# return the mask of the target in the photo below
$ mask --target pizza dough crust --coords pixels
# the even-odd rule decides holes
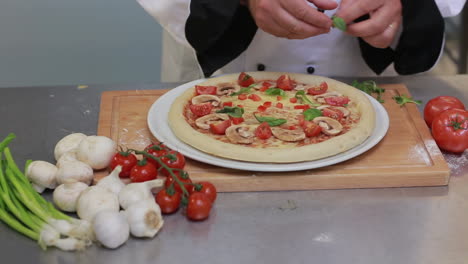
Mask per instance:
[[[356,103],[357,108],[361,114],[359,123],[345,134],[331,138],[323,142],[292,148],[254,148],[249,146],[226,143],[215,139],[206,134],[201,133],[191,127],[186,120],[184,114],[184,107],[194,95],[195,91],[194,87],[190,88],[175,100],[171,107],[168,117],[169,126],[178,139],[195,148],[212,155],[230,159],[250,162],[273,163],[288,163],[310,161],[332,156],[350,149],[360,144],[372,134],[375,124],[375,111],[371,103],[365,94],[357,89],[344,83],[329,78],[312,75],[278,72],[246,72],[257,80],[267,79],[275,80],[283,74],[287,74],[295,81],[312,85],[327,82],[330,88],[348,97]],[[216,85],[220,83],[237,81],[238,73],[209,79],[198,85]]]

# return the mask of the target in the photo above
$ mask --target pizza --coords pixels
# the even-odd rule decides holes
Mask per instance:
[[[272,163],[289,163],[315,160],[335,155],[350,149],[360,144],[370,136],[375,127],[375,111],[370,101],[366,95],[353,87],[333,79],[312,75],[270,72],[249,72],[237,74],[231,74],[209,79],[189,88],[176,98],[171,106],[168,117],[169,126],[176,137],[187,144],[208,154],[228,159],[251,162]]]

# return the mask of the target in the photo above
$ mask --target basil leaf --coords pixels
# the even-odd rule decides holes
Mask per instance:
[[[315,103],[313,102],[308,98],[303,90],[296,92],[295,97],[296,98],[300,100],[304,104],[308,104],[315,107],[320,105],[319,103]]]
[[[373,93],[377,94],[376,100],[377,99],[380,103],[384,103],[384,101],[382,98],[382,96],[386,89],[378,87],[376,83],[375,82],[370,80],[361,82],[359,82],[356,80],[354,80],[351,85],[352,86],[370,95],[375,94]]]
[[[283,118],[278,119],[273,117],[262,116],[258,116],[254,115],[257,120],[262,123],[265,122],[267,122],[270,127],[277,126],[281,125],[286,123],[288,121],[285,119],[281,119]]]
[[[265,91],[266,96],[267,95],[276,96],[282,96],[282,97],[286,96],[286,94],[284,90],[277,88],[270,88]]]
[[[234,96],[239,95],[243,93],[249,93],[251,89],[252,88],[257,84],[254,84],[256,83],[252,84],[247,87],[242,88],[237,92],[230,94],[230,96]]]
[[[332,18],[331,17],[333,23],[333,27],[337,28],[343,31],[345,31],[347,30],[347,26],[344,20],[340,17],[333,15]]]
[[[244,113],[244,109],[240,107],[233,107],[225,106],[224,108],[217,111],[215,112],[218,113],[225,113],[233,117],[242,117],[243,113]]]
[[[318,109],[314,109],[310,108],[311,109],[308,109],[303,112],[304,118],[305,120],[309,121],[314,119],[315,118],[323,115],[322,111]]]
[[[243,93],[249,93],[251,88],[250,85],[249,87],[243,88],[242,88],[237,92],[230,94],[230,96],[234,96],[239,95]]]

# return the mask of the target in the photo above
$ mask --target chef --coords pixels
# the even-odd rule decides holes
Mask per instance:
[[[342,0],[337,3],[331,0],[249,0],[137,0],[143,8],[164,27],[163,40],[162,81],[186,81],[226,73],[249,71],[278,71],[304,73],[335,77],[344,76],[407,75],[428,71],[436,64],[442,52],[444,43],[444,17],[457,15],[463,7],[465,0]],[[348,26],[345,32],[332,27],[332,14],[342,18]]]

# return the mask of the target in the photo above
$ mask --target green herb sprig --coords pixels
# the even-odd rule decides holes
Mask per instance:
[[[248,93],[250,92],[250,88],[242,88],[237,92],[233,92],[235,93],[230,94],[230,96],[234,96],[239,95],[244,93]]]
[[[242,88],[237,92],[231,93],[230,96],[234,96],[239,95],[243,93],[249,93],[251,90],[256,84],[251,84],[253,85],[248,85],[250,86]]]
[[[384,103],[384,101],[382,98],[382,96],[386,89],[378,87],[375,81],[370,80],[361,82],[354,80],[351,85],[356,88],[370,95],[376,94],[376,100],[380,102],[380,103]]]
[[[308,98],[303,90],[301,91],[296,92],[295,97],[296,98],[299,100],[301,100],[302,104],[308,104],[314,107],[320,106],[321,104],[313,102]]]
[[[254,116],[260,123],[267,122],[270,127],[278,126],[286,123],[288,121],[285,119],[272,117],[264,116],[260,116],[254,115]]]
[[[395,100],[395,102],[401,106],[405,105],[407,103],[413,103],[418,105],[422,104],[422,101],[420,100],[415,100],[412,98],[407,96],[403,94],[399,96],[395,96],[391,98]]]
[[[323,115],[322,111],[318,109],[309,108],[303,112],[304,118],[305,120],[309,121],[314,119],[315,118]]]
[[[233,117],[242,117],[242,116],[244,113],[244,109],[240,107],[233,107],[225,106],[224,108],[217,111],[215,112],[218,113],[225,113]]]
[[[280,96],[285,97],[286,95],[285,91],[279,88],[270,88],[265,91],[266,96],[267,95],[274,96]]]
[[[345,31],[347,30],[347,26],[345,21],[340,17],[334,15],[331,17],[333,25],[332,23],[332,26],[339,29],[343,31]]]

